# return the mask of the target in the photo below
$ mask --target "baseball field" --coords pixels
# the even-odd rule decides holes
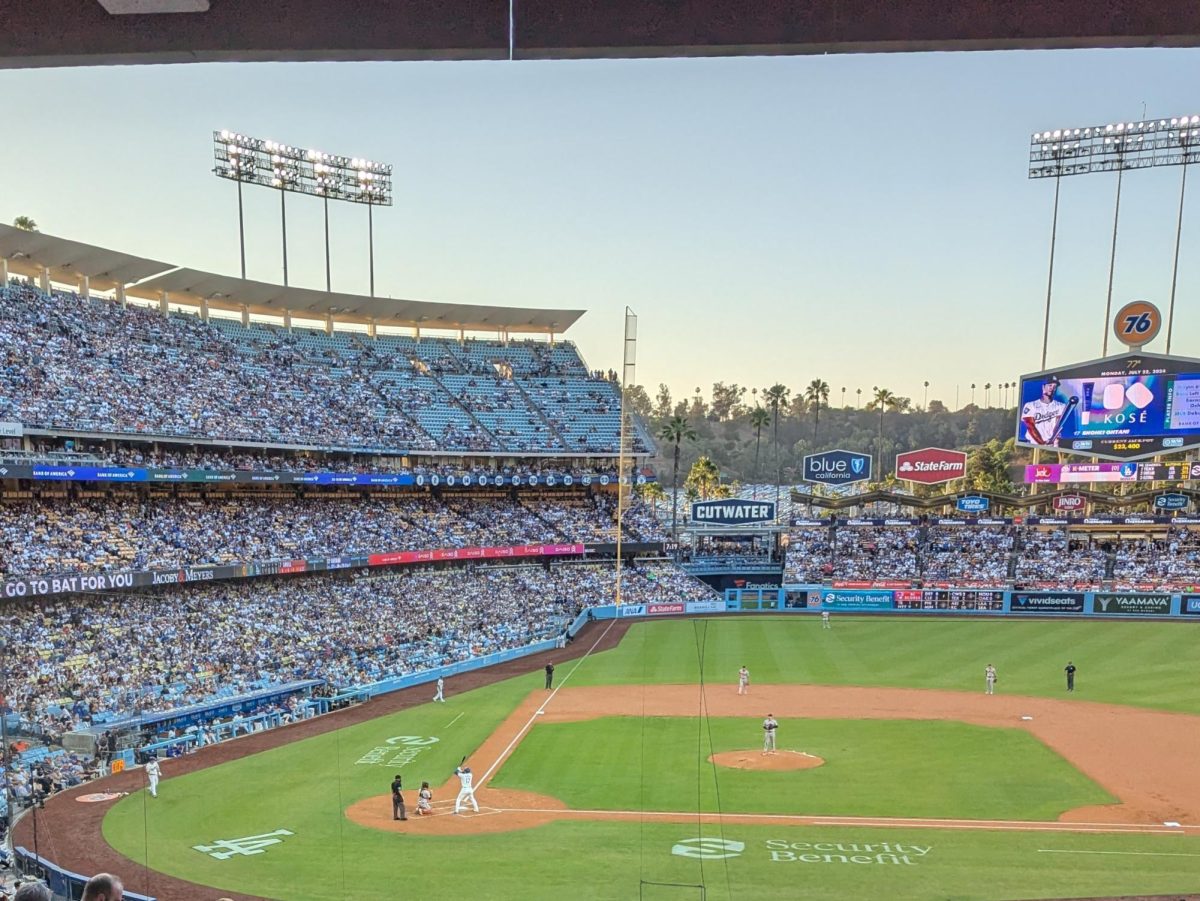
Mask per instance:
[[[103,838],[127,861],[130,888],[168,899],[259,897],[297,901],[388,898],[415,892],[434,898],[762,899],[766,898],[1017,899],[1173,894],[1200,891],[1200,693],[1195,689],[1200,632],[1189,624],[836,617],[828,632],[812,617],[741,617],[620,623],[616,646],[558,663],[555,691],[545,691],[540,670],[461,693],[448,679],[446,703],[425,703],[296,741],[274,732],[277,746],[207,766],[204,753],[164,764],[158,799],[136,789],[102,814]],[[465,755],[475,774],[480,813],[453,814],[458,782],[451,774]],[[388,784],[402,773],[410,819],[394,822]],[[777,754],[762,755],[762,721],[770,713],[780,721]],[[434,787],[434,817],[415,817],[416,791],[424,779]],[[1076,692],[1066,693],[1062,669],[1070,659],[1079,667]],[[997,694],[985,696],[983,670],[991,662],[998,670]],[[739,697],[735,675],[743,663],[751,670],[750,692]],[[589,646],[609,627],[597,623],[575,645]]]

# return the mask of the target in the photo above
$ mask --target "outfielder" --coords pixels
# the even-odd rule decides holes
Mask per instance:
[[[436,683],[436,693],[432,700],[435,702],[445,702],[443,694],[444,684],[444,680],[440,675]]]
[[[473,774],[469,766],[461,766],[455,769],[455,774],[460,780],[460,791],[456,799],[454,814],[458,814],[465,801],[469,801],[474,811],[479,813],[479,807],[475,798],[473,784]]]
[[[764,737],[764,743],[763,754],[774,754],[776,750],[776,732],[778,728],[778,723],[773,716],[773,714],[769,714],[763,723]]]
[[[744,665],[739,669],[738,676],[738,694],[743,695],[748,693],[748,689],[750,676],[748,669]]]
[[[1060,382],[1057,376],[1051,376],[1042,384],[1042,393],[1040,399],[1026,403],[1021,409],[1021,421],[1026,427],[1028,439],[1037,445],[1059,446],[1058,432],[1060,422],[1067,409],[1067,405],[1055,397]]]
[[[985,669],[985,693],[993,696],[997,673],[995,667],[989,663]]]
[[[831,629],[830,616],[830,612],[827,610],[822,610],[821,617],[823,631]]]
[[[160,777],[160,765],[157,757],[152,757],[145,765],[145,772],[149,782],[149,791],[152,797],[157,797],[157,788]]]

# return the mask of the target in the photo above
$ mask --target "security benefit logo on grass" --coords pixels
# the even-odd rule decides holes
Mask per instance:
[[[376,765],[392,769],[400,768],[412,762],[422,752],[440,740],[436,737],[410,736],[395,736],[385,740],[383,744],[373,748],[356,761],[356,765]]]
[[[219,860],[226,860],[235,856],[250,856],[264,853],[268,847],[281,843],[283,836],[294,836],[294,832],[284,829],[279,829],[273,832],[226,840],[222,838],[207,845],[196,845],[191,848]]]
[[[680,840],[673,845],[671,853],[675,856],[704,860],[719,860],[741,856],[745,849],[745,842],[708,837],[699,837]]]
[[[772,862],[791,862],[819,864],[884,865],[917,866],[932,851],[932,847],[892,842],[790,842],[783,840],[769,840],[765,843]]]

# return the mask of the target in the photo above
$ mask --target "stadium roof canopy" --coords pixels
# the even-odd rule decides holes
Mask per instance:
[[[1194,46],[1200,43],[1200,4],[1168,0],[1056,0],[1052,2],[845,0],[690,0],[683,2],[632,0],[521,0],[515,4],[511,47],[515,58],[697,56],[1032,48]],[[509,4],[496,0],[3,0],[4,20],[0,32],[0,67],[221,61],[449,59],[508,59],[510,51]]]
[[[583,310],[528,308],[446,303],[364,296],[284,286],[183,268],[41,233],[0,225],[0,258],[8,260],[10,271],[37,278],[46,267],[51,281],[76,285],[81,277],[88,277],[90,288],[100,290],[123,288],[127,296],[158,301],[164,292],[171,303],[280,317],[286,312],[299,318],[411,328],[521,333],[563,333],[583,315]]]

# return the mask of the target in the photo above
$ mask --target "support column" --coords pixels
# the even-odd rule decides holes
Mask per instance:
[[[116,286],[116,301],[124,308],[128,306],[127,296],[126,295],[126,287],[122,282]]]
[[[415,339],[419,344],[421,337],[421,332],[420,325],[418,322],[414,327],[414,335]]]
[[[460,327],[459,332],[459,341],[460,345],[465,344],[465,330]]]
[[[283,323],[285,328],[290,332],[292,329],[292,324],[291,313],[289,309],[285,309],[283,315]]]
[[[90,297],[90,280],[88,276],[81,276],[79,279],[78,292],[80,296],[86,299]]]
[[[324,329],[326,335],[332,335],[333,331],[333,318],[332,313],[326,313]]]
[[[159,312],[165,317],[169,315],[168,294],[165,290],[160,292],[159,301]]]
[[[248,305],[241,305],[241,323],[244,328],[248,328],[250,324],[248,309]]]
[[[49,272],[48,267],[42,266],[39,271],[39,286],[43,293],[49,294],[51,290]]]
[[[377,337],[377,322],[375,319],[371,319],[368,323],[368,332],[369,337],[373,339]]]
[[[209,302],[207,298],[202,298],[200,302],[200,317],[202,321],[208,322],[210,317]]]
[[[6,286],[8,282],[9,276],[8,262],[7,258],[0,258],[0,287]]]

